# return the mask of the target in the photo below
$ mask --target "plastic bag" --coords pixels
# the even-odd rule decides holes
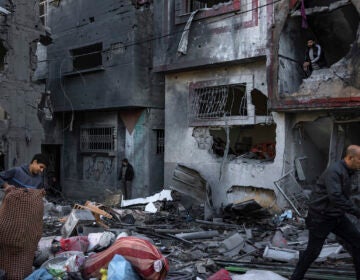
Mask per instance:
[[[257,280],[261,279],[272,280],[285,280],[287,279],[275,273],[270,271],[256,270],[250,270],[245,273],[246,274],[240,275],[233,275],[232,278],[234,280]]]
[[[128,262],[125,258],[120,255],[115,255],[109,264],[108,269],[107,276],[107,280],[140,280],[140,279],[139,275],[135,272],[130,262]]]
[[[76,251],[87,252],[89,245],[88,237],[86,236],[75,236],[70,238],[62,239],[60,240],[61,248],[64,251]]]

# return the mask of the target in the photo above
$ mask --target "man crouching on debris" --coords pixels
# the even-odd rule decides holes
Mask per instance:
[[[38,243],[42,235],[43,227],[43,214],[44,208],[43,199],[45,192],[43,189],[43,182],[41,174],[48,165],[47,158],[41,154],[36,154],[29,164],[13,168],[0,173],[0,186],[4,189],[6,194],[0,208],[0,268],[6,272],[6,279],[25,279],[32,271],[32,266]]]
[[[25,164],[21,166],[15,167],[5,171],[0,172],[0,185],[5,191],[12,186],[38,189],[43,188],[44,184],[43,183],[42,173],[48,165],[48,161],[45,155],[41,154],[37,154],[33,156],[30,164]]]
[[[350,176],[354,170],[360,169],[360,146],[355,145],[351,145],[346,149],[346,154],[343,160],[331,164],[320,177],[312,193],[310,198],[308,215],[306,219],[306,224],[309,230],[309,241],[306,249],[301,256],[293,274],[290,279],[293,280],[301,280],[312,263],[319,255],[325,240],[330,232],[335,234],[345,240],[353,248],[353,258],[357,279],[360,279],[360,233],[353,224],[344,214],[348,213],[360,218],[360,209],[353,204],[350,199],[351,187]]]

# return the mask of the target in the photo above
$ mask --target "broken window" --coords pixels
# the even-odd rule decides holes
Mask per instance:
[[[48,0],[40,0],[39,3],[39,16],[41,21],[44,26],[47,26],[48,14]]]
[[[111,152],[115,150],[115,145],[116,133],[114,127],[93,127],[89,128],[80,128],[80,150],[83,152]]]
[[[82,70],[94,68],[98,67],[102,65],[102,47],[103,47],[102,43],[98,43],[94,44],[72,50],[70,51],[73,58],[73,66],[74,70]]]
[[[234,116],[247,116],[247,108],[246,87],[242,84],[238,84],[236,85],[230,85],[196,88],[190,93],[190,99],[191,105],[190,117],[191,121],[202,120],[208,120]]]
[[[236,157],[250,159],[255,159],[263,161],[272,161],[275,157],[276,153],[275,149],[276,137],[276,125],[274,124],[267,125],[263,124],[257,124],[259,125],[237,126],[229,127],[229,149],[228,154]],[[226,147],[227,137],[225,128],[220,127],[218,128],[210,128],[209,131],[213,139],[212,149],[213,153],[219,156],[224,156]]]
[[[206,8],[210,8],[221,3],[230,3],[234,1],[215,0],[189,0],[185,2],[187,6],[186,8],[188,12],[190,12],[201,9]]]
[[[156,154],[163,154],[164,152],[164,130],[162,129],[157,129],[155,130],[156,136]]]
[[[176,0],[175,10],[176,18],[176,23],[185,23],[188,19],[188,14],[194,11],[199,10],[196,16],[196,19],[199,19],[214,16],[236,11],[240,9],[240,0],[234,0],[230,1],[222,0]]]
[[[0,71],[3,71],[4,70],[5,62],[5,58],[7,51],[7,50],[4,46],[2,41],[0,41]]]

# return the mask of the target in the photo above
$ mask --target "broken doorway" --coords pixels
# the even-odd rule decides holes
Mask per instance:
[[[325,169],[327,165],[329,157],[329,151],[331,138],[333,127],[333,119],[326,117],[324,118],[319,118],[314,121],[299,122],[294,126],[294,164],[297,168],[297,176],[302,185],[310,185],[315,184],[317,179]]]
[[[337,161],[344,157],[345,153],[346,147],[352,144],[360,145],[360,136],[359,132],[360,126],[360,121],[359,120],[355,121],[345,121],[335,122],[331,140],[331,148],[329,152],[330,157],[329,158],[329,164],[332,162]]]
[[[44,144],[46,145],[42,145],[41,150],[42,148],[42,153],[46,155],[48,158],[49,162],[49,166],[45,169],[44,176],[44,181],[45,187],[48,191],[48,193],[56,195],[60,193],[62,189],[60,181],[61,177],[60,167],[61,161],[61,145],[60,145]]]

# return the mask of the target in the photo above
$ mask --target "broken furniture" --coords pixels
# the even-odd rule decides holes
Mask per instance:
[[[105,223],[101,221],[101,217],[99,216],[103,216],[109,219],[112,219],[112,215],[101,209],[99,208],[103,206],[104,205],[97,203],[93,203],[89,201],[86,201],[85,205],[81,205],[77,204],[74,205],[74,209],[86,209],[91,211],[95,218],[96,223],[103,227],[107,229],[109,228]]]
[[[275,185],[279,191],[284,197],[296,213],[298,215],[301,217],[305,217],[307,212],[307,204],[308,198],[294,176],[294,170],[291,170],[286,173],[278,180],[274,182]]]

